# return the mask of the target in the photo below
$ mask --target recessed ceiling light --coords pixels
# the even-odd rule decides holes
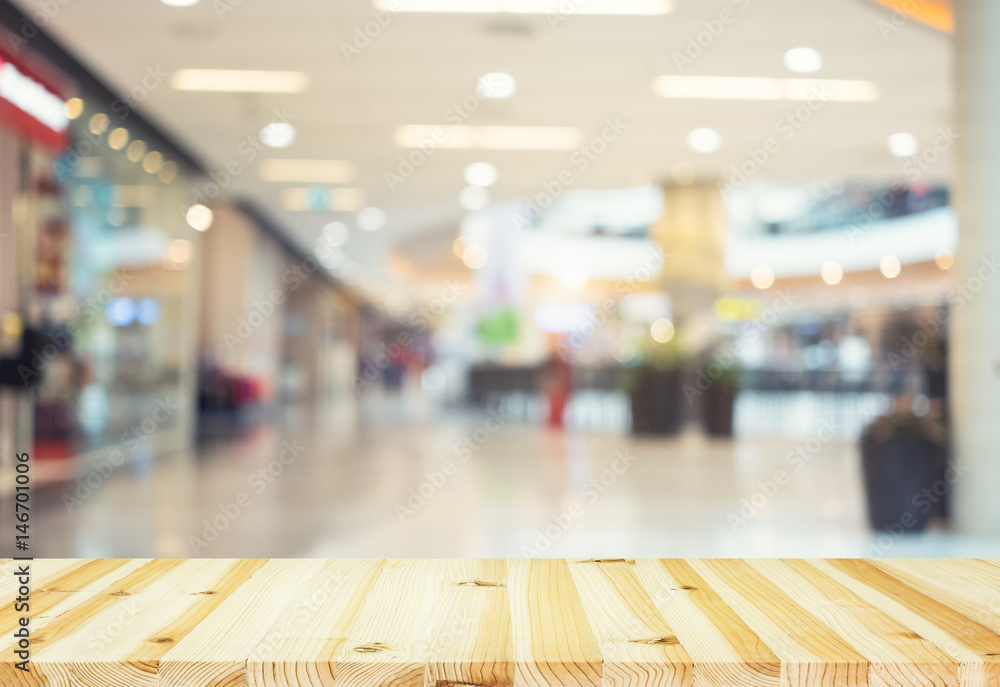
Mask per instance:
[[[472,211],[483,209],[490,203],[490,193],[484,188],[476,186],[470,186],[463,189],[459,197],[459,203],[465,209]]]
[[[878,100],[878,87],[871,81],[853,80],[810,79],[759,77],[729,77],[664,75],[653,80],[653,90],[662,97],[692,99],[771,100],[783,100],[804,101],[815,99],[826,101],[865,102]]]
[[[188,209],[185,216],[188,224],[197,231],[205,232],[211,226],[213,219],[213,213],[211,209],[201,204],[195,204]]]
[[[115,150],[121,150],[127,145],[129,138],[129,134],[128,130],[122,127],[120,127],[113,130],[108,137],[108,146]]]
[[[404,125],[396,129],[394,138],[397,145],[406,148],[415,148],[430,145],[443,149],[543,150],[570,150],[581,146],[584,135],[581,129],[573,127],[514,126],[474,126],[460,125],[444,127],[440,125]]]
[[[581,289],[588,284],[589,278],[586,272],[580,268],[571,266],[561,272],[559,276],[561,281],[568,287],[572,289]]]
[[[336,221],[327,224],[323,227],[322,234],[323,239],[329,244],[333,246],[341,246],[347,242],[349,235],[349,228],[345,223]]]
[[[916,137],[911,133],[899,132],[888,137],[888,146],[890,151],[894,156],[901,157],[908,157],[916,154],[919,149],[919,143]]]
[[[146,152],[146,145],[144,141],[140,140],[133,140],[126,149],[126,158],[132,162],[139,162],[144,156]]]
[[[791,71],[797,73],[813,73],[819,71],[823,65],[823,59],[819,52],[814,49],[807,47],[798,47],[789,50],[784,54],[783,59],[785,66]]]
[[[347,183],[353,180],[356,175],[356,166],[353,162],[344,160],[279,159],[268,159],[261,162],[258,171],[260,178],[266,181],[279,182],[320,183],[334,184]]]
[[[463,263],[472,270],[477,270],[484,266],[488,259],[488,254],[485,248],[476,244],[470,244],[464,250],[462,256]]]
[[[835,285],[840,283],[843,277],[844,272],[840,264],[834,261],[826,261],[821,268],[821,279],[828,285]]]
[[[464,178],[467,183],[473,186],[487,187],[491,186],[496,182],[498,175],[496,168],[491,164],[487,162],[477,162],[469,165],[464,172]]]
[[[542,14],[558,11],[558,3],[546,0],[372,0],[375,8],[399,12],[479,13],[501,13]],[[618,15],[663,15],[673,11],[673,0],[589,0],[585,2],[575,2],[570,5],[574,14]]]
[[[386,214],[381,208],[375,207],[368,207],[361,210],[356,217],[356,221],[360,229],[367,231],[378,231],[385,225],[386,219]]]
[[[161,0],[162,3],[169,6],[180,7],[185,7],[192,6],[201,1],[199,0]]]
[[[880,262],[880,270],[884,277],[891,279],[897,277],[901,271],[901,264],[898,258],[892,255],[885,255]]]
[[[198,91],[233,92],[290,93],[302,92],[307,86],[309,79],[306,73],[294,71],[219,70],[213,69],[182,69],[174,73],[171,78],[171,86],[177,90]]]
[[[77,96],[66,101],[65,108],[67,118],[71,119],[75,119],[82,114],[84,107],[84,101]]]
[[[653,322],[650,328],[650,333],[652,338],[659,343],[666,343],[673,339],[675,332],[675,327],[669,319],[662,318]]]
[[[936,264],[940,269],[945,270],[950,269],[954,263],[954,257],[950,250],[942,249],[936,252],[935,261]]]
[[[260,140],[267,146],[273,148],[286,148],[296,139],[297,132],[294,126],[286,122],[272,122],[264,127],[260,132]]]
[[[509,74],[502,72],[493,72],[483,75],[479,80],[477,86],[477,91],[480,96],[487,99],[505,99],[513,96],[517,89],[517,82],[515,78]]]
[[[705,154],[717,151],[721,145],[721,137],[718,131],[710,128],[698,128],[690,132],[687,136],[687,142],[690,148],[696,152]]]
[[[774,282],[775,277],[772,269],[765,265],[757,265],[751,272],[751,282],[757,289],[768,289]]]

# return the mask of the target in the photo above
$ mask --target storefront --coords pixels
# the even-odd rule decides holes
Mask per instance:
[[[0,46],[0,322],[0,353],[4,358],[4,384],[0,399],[0,447],[5,462],[16,449],[32,448],[33,455],[61,477],[76,469],[68,458],[84,455],[95,458],[117,446],[128,460],[143,460],[190,444],[195,376],[196,295],[199,275],[196,263],[200,234],[186,223],[184,210],[198,171],[194,163],[95,79],[78,78],[83,70],[50,43],[39,39],[40,57],[34,43]]]

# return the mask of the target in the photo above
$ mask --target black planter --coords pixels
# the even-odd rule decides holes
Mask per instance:
[[[682,374],[680,369],[659,370],[654,368],[644,368],[636,371],[637,377],[631,393],[632,433],[639,435],[666,435],[678,433],[682,425],[683,410]]]
[[[869,523],[874,530],[889,531],[919,532],[925,529],[932,516],[946,514],[946,492],[942,494],[946,462],[945,450],[925,438],[897,438],[877,439],[867,432],[860,443]]]
[[[736,390],[732,385],[716,383],[706,390],[703,397],[703,420],[706,433],[713,437],[733,437],[733,419]]]

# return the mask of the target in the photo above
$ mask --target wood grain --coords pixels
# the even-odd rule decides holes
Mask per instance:
[[[14,629],[20,615],[13,603],[18,591],[15,561],[0,561],[0,686],[5,687],[542,687],[1000,687],[1000,562],[991,560],[548,560],[142,560],[37,560],[31,563],[31,671],[16,670]]]

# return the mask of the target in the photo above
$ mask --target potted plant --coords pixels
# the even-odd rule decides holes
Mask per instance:
[[[861,437],[861,455],[869,521],[873,529],[882,531],[899,530],[914,532],[923,531],[932,517],[947,515],[945,483],[944,479],[947,459],[947,433],[944,423],[936,418],[915,416],[907,407],[902,407],[894,413],[878,418],[866,428]]]
[[[711,384],[703,393],[702,412],[704,427],[707,434],[713,437],[731,437],[733,433],[733,423],[735,396],[738,388],[739,372],[735,366],[722,367],[721,373],[715,377]]]
[[[645,344],[641,363],[630,371],[626,386],[630,398],[633,434],[666,435],[679,433],[683,422],[684,409],[682,357],[676,336],[666,343],[659,343],[650,339]]]

